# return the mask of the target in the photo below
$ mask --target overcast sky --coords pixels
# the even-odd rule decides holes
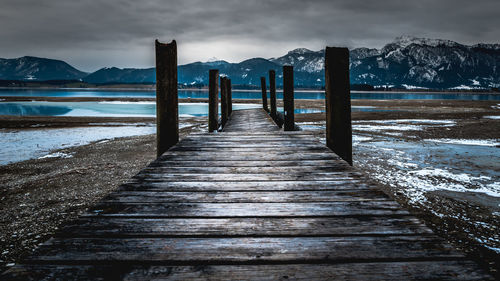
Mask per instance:
[[[196,61],[205,61],[214,57],[232,62],[238,62],[251,57],[274,57],[283,55],[289,50],[301,47],[318,50],[326,46],[369,47],[379,48],[401,35],[448,39],[467,44],[482,42],[489,43],[499,43],[500,39],[500,0],[341,0],[255,0],[233,1],[211,0],[82,0],[0,0],[0,58],[12,58],[28,55],[61,59],[84,71],[93,71],[106,66],[129,67],[150,67],[154,65],[154,38],[164,42],[177,39],[180,64]]]

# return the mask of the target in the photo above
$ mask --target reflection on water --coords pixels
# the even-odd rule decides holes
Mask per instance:
[[[68,89],[0,89],[0,96],[6,96],[61,97],[105,97],[128,98],[155,98],[155,91],[151,90],[90,90],[76,89],[72,90]],[[367,93],[351,93],[351,99],[380,99],[384,100],[391,99],[434,99],[457,100],[500,100],[500,93],[404,93],[382,92],[371,92]],[[294,99],[324,99],[324,91],[301,91],[295,90]],[[233,99],[261,99],[261,95],[260,91],[237,91],[233,90],[232,95]],[[208,98],[208,91],[179,90],[179,98]],[[281,91],[277,91],[277,98],[282,100],[283,96]]]
[[[152,117],[156,116],[156,106],[154,102],[0,102],[0,115],[31,116],[86,116],[109,117]],[[179,103],[179,116],[208,116],[208,103]],[[260,107],[258,104],[233,104],[233,110],[246,109]]]
[[[29,116],[75,116],[114,117],[152,117],[156,116],[156,107],[155,102],[121,102],[117,101],[111,102],[42,102],[37,101],[33,102],[0,102],[0,115]],[[179,103],[179,116],[208,116],[208,103]],[[237,110],[255,108],[261,108],[260,104],[235,104],[233,106],[233,110]],[[325,110],[305,108],[297,108],[294,113],[318,113],[323,112]],[[353,111],[372,111],[375,109],[362,107],[353,107]],[[219,113],[222,112],[219,105]],[[282,107],[277,110],[283,111]]]

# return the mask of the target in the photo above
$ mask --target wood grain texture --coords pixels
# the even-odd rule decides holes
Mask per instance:
[[[369,280],[378,281],[423,280],[463,281],[494,280],[491,276],[487,275],[472,262],[468,261],[413,261],[408,262],[348,263],[322,264],[246,265],[198,265],[184,266],[150,265],[117,264],[111,265],[33,265],[17,266],[11,269],[7,274],[0,276],[6,280],[128,280],[198,280],[250,280],[263,281],[286,280],[297,280],[312,281],[316,280],[363,281]]]

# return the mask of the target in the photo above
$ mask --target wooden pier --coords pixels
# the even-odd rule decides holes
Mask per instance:
[[[22,264],[12,268],[1,276],[1,280],[88,279],[249,280],[489,280],[488,276],[475,264],[436,235],[420,221],[398,205],[355,169],[306,131],[282,132],[263,109],[233,111],[223,132],[193,134],[183,139],[134,177],[77,220],[65,226]]]
[[[217,69],[209,70],[209,128],[207,133],[192,134],[178,142],[179,133],[177,96],[176,41],[168,44],[156,42],[157,60],[157,159],[78,219],[64,226],[32,255],[0,276],[0,280],[159,280],[478,280],[493,280],[473,262],[436,235],[419,220],[386,195],[357,169],[352,167],[349,74],[349,54],[346,48],[327,48],[325,53],[326,103],[326,145],[319,141],[312,132],[300,131],[294,122],[293,66],[283,66],[284,96],[284,115],[276,110],[275,70],[269,71],[271,111],[268,109],[265,77],[261,79],[263,108],[232,111],[231,80],[220,76]],[[218,92],[219,78],[221,89],[221,121],[218,114]]]

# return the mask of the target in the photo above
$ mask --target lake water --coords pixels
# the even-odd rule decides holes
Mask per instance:
[[[155,98],[155,91],[149,90],[133,91],[135,90],[96,90],[74,89],[50,89],[45,90],[41,89],[0,89],[0,96],[21,96],[44,97],[99,97],[132,98]],[[351,99],[433,99],[458,100],[500,100],[500,93],[439,93],[435,94],[431,93],[403,93],[381,92],[371,92],[367,93],[351,92]],[[324,91],[298,91],[296,90],[294,94],[295,99],[324,99]],[[261,99],[261,93],[258,91],[239,91],[233,90],[232,95],[233,99]],[[208,91],[179,90],[179,98],[208,98]],[[277,91],[277,98],[282,100],[283,96],[281,91]]]
[[[72,116],[85,117],[89,116],[98,117],[156,117],[156,106],[155,102],[124,102],[120,101],[100,102],[54,102],[34,101],[32,102],[0,102],[0,115],[29,116]],[[179,116],[183,117],[196,116],[208,116],[208,103],[179,103]],[[255,104],[233,103],[233,110],[237,110],[255,108],[259,108],[263,105]],[[322,111],[317,109],[297,108],[294,113],[317,113]],[[354,107],[354,111],[364,110],[368,111],[376,109],[361,107]],[[284,111],[281,107],[277,111]],[[219,115],[221,110],[219,105]]]

